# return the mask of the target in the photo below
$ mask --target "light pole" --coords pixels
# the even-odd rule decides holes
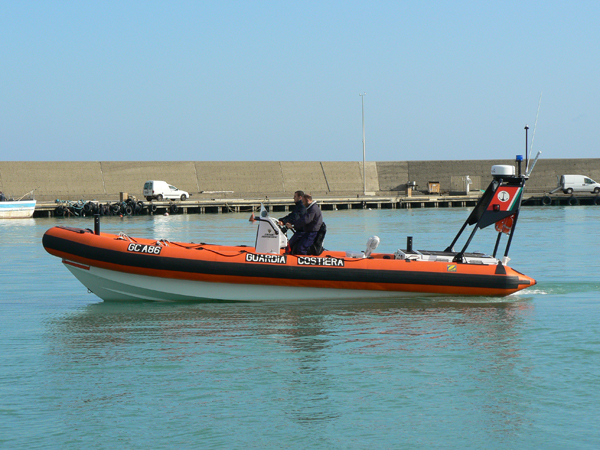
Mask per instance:
[[[362,107],[362,123],[363,141],[362,139],[363,145],[363,179],[364,187],[363,194],[366,195],[366,180],[365,159],[365,130],[364,109],[364,97],[367,93],[359,94],[360,97],[361,95]]]

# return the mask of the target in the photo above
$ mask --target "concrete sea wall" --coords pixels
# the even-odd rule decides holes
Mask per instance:
[[[41,201],[64,200],[117,200],[121,191],[141,199],[144,182],[152,179],[163,180],[191,193],[193,198],[238,198],[290,197],[294,191],[300,189],[318,196],[363,194],[363,173],[362,162],[308,162],[270,161],[264,162],[166,161],[150,162],[146,161],[36,162],[0,161],[0,188],[7,196],[18,197],[35,188],[35,198]],[[471,190],[485,188],[491,179],[490,170],[493,164],[514,164],[513,160],[471,160],[467,161],[414,161],[366,162],[366,191],[378,194],[392,193],[405,194],[408,181],[416,182],[418,190],[427,191],[429,181],[439,182],[441,193],[464,192],[464,177],[468,175],[473,182]],[[540,159],[527,186],[527,192],[545,192],[557,187],[557,177],[563,174],[581,174],[600,181],[600,158],[588,159]]]

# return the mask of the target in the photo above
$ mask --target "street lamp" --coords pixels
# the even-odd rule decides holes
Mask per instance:
[[[362,123],[363,141],[362,139],[363,145],[363,179],[364,187],[363,194],[366,195],[366,181],[365,160],[365,130],[364,109],[364,97],[367,93],[359,94],[360,97],[361,95],[362,107]]]

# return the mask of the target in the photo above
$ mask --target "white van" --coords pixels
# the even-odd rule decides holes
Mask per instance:
[[[164,199],[178,199],[183,201],[189,198],[190,194],[171,185],[170,185],[164,181],[152,180],[145,182],[142,195],[149,201],[154,199],[161,201]]]
[[[560,177],[559,188],[566,194],[571,194],[574,192],[591,192],[596,194],[600,193],[600,184],[596,182],[590,178],[582,175],[563,175]]]

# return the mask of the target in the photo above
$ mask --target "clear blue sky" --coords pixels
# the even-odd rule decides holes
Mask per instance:
[[[34,1],[0,0],[0,142],[3,160],[277,160],[343,161],[362,160],[361,92],[365,92],[366,154],[369,161],[480,159],[511,158],[525,149],[524,124],[529,124],[531,140],[540,95],[543,91],[533,151],[542,150],[545,158],[600,157],[600,1],[499,1],[392,1],[123,1]]]

